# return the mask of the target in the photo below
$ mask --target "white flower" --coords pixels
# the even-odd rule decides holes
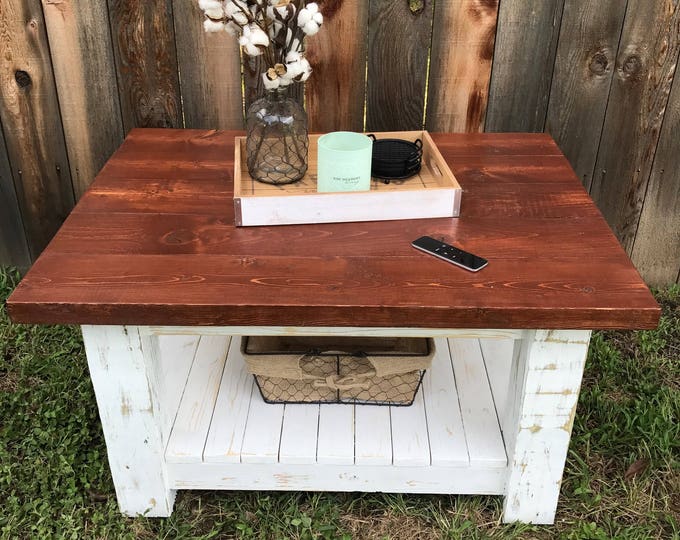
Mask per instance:
[[[226,28],[222,21],[214,21],[208,18],[204,20],[204,32],[216,32],[221,31]]]
[[[295,13],[296,9],[294,5],[290,3],[283,3],[276,0],[268,6],[266,10],[267,16],[270,20],[280,20],[285,21],[292,17]]]
[[[297,51],[291,50],[287,55],[285,59],[287,64],[288,63],[289,63],[297,61],[301,59],[302,58],[302,54],[301,53]]]
[[[277,74],[273,68],[269,68],[266,72],[262,74],[262,78],[265,89],[272,90],[270,89],[275,89],[279,87],[281,83],[281,78]]]
[[[212,19],[222,19],[225,14],[222,4],[219,0],[199,0],[199,6],[204,12],[206,16]],[[216,31],[214,30],[205,30],[208,31]]]
[[[302,28],[303,32],[307,35],[311,36],[317,33],[323,21],[323,16],[319,11],[318,5],[314,2],[310,2],[305,8],[301,9],[298,15],[298,26]]]
[[[226,4],[224,9],[226,16],[233,20],[237,24],[241,26],[248,24],[248,18],[247,14],[243,12],[244,6],[234,0],[232,0]]]
[[[311,67],[308,60],[299,52],[295,51],[291,51],[286,57],[286,73],[283,77],[291,82],[296,81],[305,82],[311,74]]]
[[[253,56],[258,56],[262,54],[262,51],[260,47],[267,47],[269,44],[269,39],[266,33],[255,23],[250,23],[252,24],[243,27],[243,34],[239,39],[239,43],[243,48],[246,54]]]

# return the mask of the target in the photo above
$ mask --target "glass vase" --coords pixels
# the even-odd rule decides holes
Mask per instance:
[[[246,141],[248,170],[251,177],[258,181],[270,184],[289,184],[300,180],[306,174],[308,159],[308,131],[307,116],[302,106],[295,100],[288,96],[287,88],[267,91],[265,95],[250,106],[246,118],[247,139]]]

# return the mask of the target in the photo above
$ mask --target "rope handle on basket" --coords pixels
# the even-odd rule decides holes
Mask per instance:
[[[335,390],[343,391],[357,389],[368,390],[371,385],[371,381],[369,379],[375,375],[375,371],[362,374],[362,376],[351,376],[341,377],[338,375],[330,375],[324,380],[320,379],[316,379],[312,382],[313,388],[328,388]]]
[[[314,388],[329,388],[333,390],[342,391],[357,389],[368,390],[372,384],[370,380],[376,376],[377,372],[370,359],[366,355],[354,354],[343,351],[332,351],[312,351],[301,356],[297,362],[304,380],[311,380]],[[343,356],[364,358],[370,362],[373,369],[360,375],[349,375],[342,377],[337,374],[328,375],[325,379],[302,372],[301,363],[304,359],[313,360],[323,353]]]

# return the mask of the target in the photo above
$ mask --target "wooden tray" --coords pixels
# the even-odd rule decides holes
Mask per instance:
[[[427,131],[375,133],[376,138],[398,138],[414,141],[419,138],[423,141],[422,169],[419,174],[406,180],[398,180],[385,184],[382,180],[372,179],[370,191],[358,192],[317,193],[317,142],[320,135],[310,135],[309,160],[308,172],[299,182],[279,186],[266,184],[253,180],[248,173],[246,162],[246,137],[236,137],[235,145],[234,201],[237,226],[273,225],[364,221],[374,221],[459,216],[462,189]]]

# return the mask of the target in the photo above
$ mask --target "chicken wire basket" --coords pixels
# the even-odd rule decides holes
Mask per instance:
[[[254,336],[242,338],[241,351],[249,371],[253,375],[264,401],[268,403],[334,403],[408,406],[413,403],[426,369],[430,367],[435,352],[433,339],[424,338],[320,337]]]

